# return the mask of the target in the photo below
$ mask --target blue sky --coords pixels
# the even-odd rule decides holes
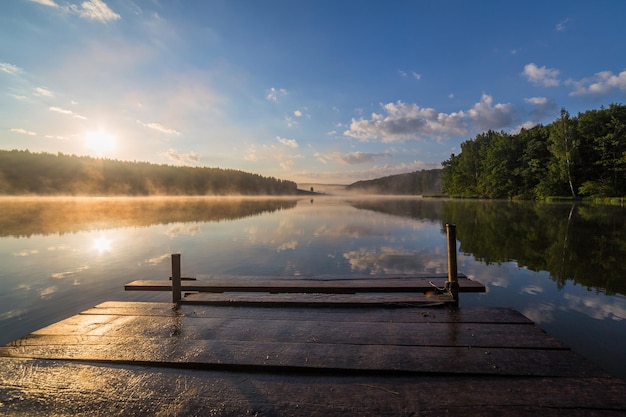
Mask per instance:
[[[453,153],[459,153],[461,143],[488,129],[516,132],[522,127],[552,123],[563,106],[572,114],[626,101],[626,2],[618,0],[518,1],[378,1],[318,0],[312,1],[244,0],[3,0],[0,5],[0,148],[98,156],[122,160],[238,169],[303,183],[342,183],[437,167]]]

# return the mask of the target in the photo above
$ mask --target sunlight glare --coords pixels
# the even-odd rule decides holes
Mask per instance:
[[[116,138],[113,136],[101,130],[97,131],[93,131],[85,133],[85,143],[86,147],[94,151],[99,155],[102,155],[113,150],[115,148]]]
[[[94,240],[93,247],[100,254],[107,252],[111,250],[111,241],[105,237],[99,237],[98,239]]]

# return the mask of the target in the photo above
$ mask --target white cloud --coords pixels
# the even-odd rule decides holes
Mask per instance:
[[[544,105],[548,103],[548,99],[545,97],[532,97],[530,98],[525,98],[524,101],[530,104],[539,105]]]
[[[137,119],[137,123],[147,128],[153,129],[166,134],[180,136],[181,134],[180,132],[172,128],[169,128],[162,125],[158,123],[144,123]]]
[[[67,109],[60,108],[60,107],[53,106],[48,108],[50,109],[48,110],[55,112],[72,116],[72,117],[85,120],[87,119],[86,117],[76,113],[71,110]]]
[[[277,141],[284,145],[293,148],[298,148],[298,144],[296,140],[294,139],[289,139],[278,137],[276,137]]]
[[[50,97],[54,97],[54,93],[51,91],[42,87],[36,87],[35,89],[34,87],[35,95]]]
[[[297,117],[302,117],[303,115],[303,114],[300,110],[296,110],[292,113]]]
[[[173,149],[169,149],[165,154],[165,156],[175,163],[186,165],[198,163],[200,160],[200,156],[197,152],[181,153]]]
[[[111,21],[119,20],[121,16],[113,11],[103,0],[89,0],[83,1],[80,5],[71,4],[67,6],[60,7],[54,0],[29,0],[40,5],[56,8],[59,8],[66,13],[75,14],[84,19],[99,21],[105,23]]]
[[[548,68],[544,66],[540,67],[533,63],[525,65],[523,73],[522,74],[533,84],[542,86],[547,87],[555,87],[560,84],[560,80],[557,78],[559,74],[559,70],[555,69]]]
[[[22,69],[12,64],[8,63],[0,63],[0,71],[13,75],[21,72],[23,70]]]
[[[569,20],[571,19],[567,18],[566,19],[558,23],[555,27],[556,30],[559,31],[565,31],[568,23],[571,21]]]
[[[56,7],[54,8],[60,7],[52,0],[29,0],[31,1],[38,4],[50,7]]]
[[[349,129],[344,131],[344,135],[364,141],[376,138],[381,138],[383,142],[392,142],[410,139],[419,139],[424,136],[434,136],[438,137],[452,135],[462,135],[467,133],[467,127],[462,123],[463,113],[437,113],[433,108],[421,108],[416,104],[410,104],[399,101],[384,105],[383,109],[386,115],[373,113],[370,119],[353,119]]]
[[[486,94],[483,94],[480,102],[476,103],[467,113],[473,124],[477,128],[482,131],[493,129],[497,129],[508,126],[513,122],[513,106],[509,103],[504,104],[499,103],[492,107],[492,97]]]
[[[324,155],[316,152],[315,156],[320,162],[327,163],[327,161],[334,161],[342,163],[351,165],[374,162],[377,158],[388,158],[392,155],[388,153],[376,153],[356,152],[346,153],[335,152],[328,154]]]
[[[290,128],[298,126],[299,124],[298,122],[289,116],[286,116],[285,119],[286,126]]]
[[[592,77],[585,78],[577,81],[572,80],[568,80],[567,84],[574,86],[574,91],[570,93],[571,96],[588,95],[602,95],[606,94],[610,91],[616,89],[626,92],[626,70],[616,75],[609,71],[598,72]]]
[[[409,75],[410,74],[413,79],[420,80],[422,76],[422,75],[414,71],[412,71],[409,73],[405,71],[401,70],[398,70],[399,75],[404,78],[408,77]]]
[[[20,128],[11,128],[10,131],[13,132],[28,135],[33,136],[37,135],[37,133],[32,131],[30,131]]]
[[[278,102],[280,96],[285,96],[288,94],[287,90],[282,88],[278,89],[274,88],[273,86],[267,93],[266,97],[267,101]]]
[[[110,9],[108,5],[101,0],[89,0],[81,3],[80,7],[75,5],[70,5],[70,11],[78,15],[82,18],[104,22],[119,20],[121,16]]]
[[[259,160],[259,158],[256,147],[255,145],[251,145],[248,149],[248,153],[244,156],[244,160],[250,161],[254,162]]]

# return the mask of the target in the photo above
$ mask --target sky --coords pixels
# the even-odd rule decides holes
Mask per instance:
[[[360,180],[441,167],[441,162],[460,152],[460,144],[489,129],[517,134],[520,129],[553,122],[564,108],[572,115],[626,101],[626,1],[618,0],[465,0],[377,0],[2,0],[0,4],[0,148],[93,156],[128,161],[233,169],[304,183],[347,184]]]

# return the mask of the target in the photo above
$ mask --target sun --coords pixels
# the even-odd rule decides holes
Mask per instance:
[[[93,131],[85,133],[85,143],[86,147],[94,151],[99,155],[102,155],[112,151],[115,149],[116,141],[115,137],[101,130],[97,131]]]

